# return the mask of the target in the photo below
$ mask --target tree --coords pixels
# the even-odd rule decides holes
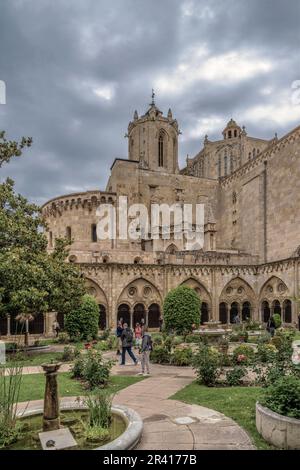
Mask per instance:
[[[20,143],[15,141],[11,141],[6,139],[4,131],[0,131],[0,168],[4,162],[9,162],[12,157],[18,157],[22,155],[22,152],[25,147],[30,147],[32,144],[32,138],[28,138],[23,137]]]
[[[186,286],[179,286],[168,293],[164,301],[163,309],[165,326],[167,331],[173,330],[179,334],[184,334],[192,331],[194,325],[198,328],[200,321],[200,312],[201,302],[198,296],[194,290]]]
[[[80,302],[85,292],[83,279],[78,267],[66,262],[69,251],[69,241],[62,239],[56,240],[55,248],[51,254],[47,252],[47,239],[44,233],[46,227],[40,208],[34,204],[29,203],[24,197],[15,193],[14,188],[14,182],[8,178],[5,183],[0,184],[0,311],[0,315],[14,314],[16,318],[25,324],[25,342],[28,343],[28,322],[34,318],[38,313],[44,313],[51,310],[55,310],[66,314],[75,308]],[[17,153],[22,144],[14,146],[10,143],[5,152],[3,141],[0,150],[0,162],[8,161],[9,157]]]
[[[91,338],[96,338],[98,331],[99,313],[99,309],[97,303],[95,299],[89,295],[85,295],[82,299],[81,304],[77,308],[66,315],[65,328],[69,335],[72,340],[79,339],[88,340]]]

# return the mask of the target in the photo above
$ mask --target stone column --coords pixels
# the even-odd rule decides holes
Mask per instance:
[[[49,431],[56,430],[60,428],[60,415],[58,390],[57,377],[57,372],[61,365],[59,362],[55,364],[43,364],[42,367],[45,372],[46,381],[44,401],[43,424],[43,431]]]

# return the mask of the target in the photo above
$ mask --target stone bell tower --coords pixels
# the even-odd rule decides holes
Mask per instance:
[[[174,174],[179,172],[178,161],[178,136],[180,133],[178,126],[177,120],[173,118],[171,108],[168,112],[167,117],[164,117],[162,113],[155,104],[154,99],[155,95],[152,91],[152,101],[148,110],[145,114],[139,117],[137,111],[135,111],[133,121],[129,123],[127,136],[129,143],[128,155],[130,160],[139,161],[140,167],[150,170]]]

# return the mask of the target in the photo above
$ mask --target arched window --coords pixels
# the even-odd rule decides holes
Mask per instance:
[[[158,165],[159,167],[163,167],[164,165],[164,133],[162,132],[161,131],[159,135],[158,146]]]
[[[72,231],[70,226],[66,227],[66,237],[68,241],[71,241],[72,237]]]
[[[228,138],[231,139],[232,137],[232,131],[230,131],[232,130],[228,131]]]
[[[135,327],[136,323],[141,323],[142,318],[143,319],[145,323],[146,318],[145,318],[146,316],[144,304],[140,303],[136,305],[135,305],[133,313],[133,327]]]
[[[244,302],[242,308],[242,321],[246,321],[250,319],[251,317],[251,306],[250,302],[246,301],[248,302]]]
[[[228,320],[228,308],[226,303],[222,302],[219,306],[219,321],[223,324],[227,324]]]
[[[253,148],[253,158],[255,158],[256,152],[255,148],[254,150]]]
[[[267,323],[270,317],[270,310],[269,303],[267,301],[263,301],[262,304],[261,310],[262,314],[262,321],[265,323]]]
[[[251,152],[249,152],[248,159],[251,160],[252,156]]]
[[[218,175],[220,179],[221,176],[221,156],[219,156],[218,161]]]
[[[230,173],[234,172],[233,171],[233,155],[230,155]]]
[[[284,318],[283,318],[285,323],[292,323],[292,304],[290,300],[285,300],[283,304]]]
[[[151,304],[148,310],[148,324],[149,328],[158,328],[160,325],[159,321],[160,317],[160,308],[158,304]]]
[[[91,227],[91,238],[92,242],[97,242],[97,228],[96,224],[92,224]]]
[[[206,302],[202,302],[201,307],[201,324],[207,323],[209,321],[208,308],[208,304]]]
[[[235,323],[235,318],[238,314],[239,316],[239,304],[237,302],[233,302],[231,305],[230,312],[230,323]]]
[[[126,304],[121,304],[120,306],[119,304],[117,318],[118,321],[122,319],[123,323],[127,323],[129,327],[130,325],[130,310],[128,305]]]
[[[99,320],[98,325],[100,330],[105,330],[106,328],[106,309],[104,305],[100,304],[99,307]]]
[[[237,130],[234,130],[234,136],[236,139],[237,135]]]
[[[275,314],[279,314],[281,317],[281,305],[279,301],[277,300],[276,299],[273,303],[273,313]]]
[[[228,171],[227,165],[228,161],[227,152],[225,149],[224,162],[224,173],[226,177],[227,175],[227,169]]]

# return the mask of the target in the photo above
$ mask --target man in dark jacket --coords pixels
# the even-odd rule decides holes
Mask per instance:
[[[122,358],[121,365],[125,365],[125,360],[126,350],[132,359],[135,365],[137,365],[138,361],[133,352],[132,353],[133,339],[134,339],[132,330],[130,328],[127,323],[124,323],[121,337],[122,343]]]

